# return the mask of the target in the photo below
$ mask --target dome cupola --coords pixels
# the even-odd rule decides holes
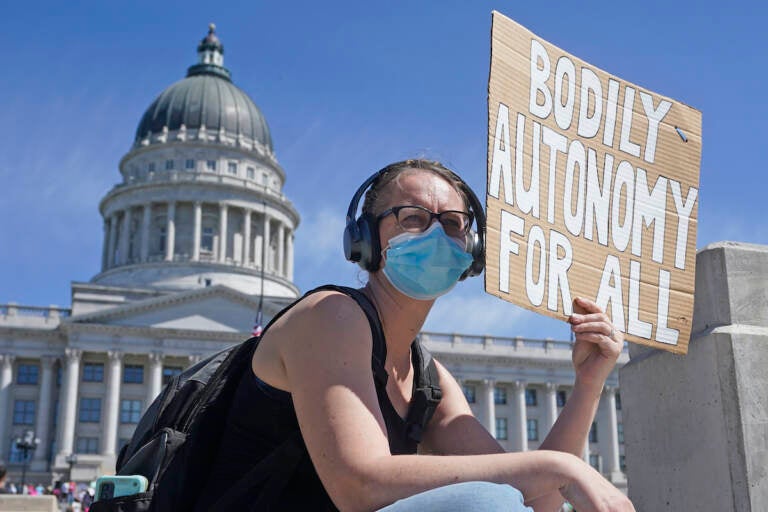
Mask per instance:
[[[223,46],[215,33],[215,24],[211,23],[209,26],[209,31],[206,37],[202,39],[197,48],[199,59],[198,64],[191,66],[188,70],[187,77],[191,76],[209,74],[218,75],[227,80],[231,79],[230,71],[223,67],[223,56],[224,50]]]
[[[136,130],[134,148],[178,140],[197,140],[227,144],[269,155],[273,153],[271,134],[265,118],[249,96],[232,82],[230,72],[223,64],[224,47],[215,32],[215,25],[211,24],[208,33],[197,46],[198,63],[188,67],[187,77],[169,86],[152,102],[143,115]]]

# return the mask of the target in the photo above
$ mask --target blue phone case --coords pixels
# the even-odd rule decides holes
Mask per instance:
[[[96,482],[96,500],[100,500],[133,495],[146,491],[148,486],[148,479],[142,475],[127,475],[125,476],[107,476],[99,477]]]

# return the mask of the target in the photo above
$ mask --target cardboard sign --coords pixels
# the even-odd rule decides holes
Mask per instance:
[[[608,315],[627,340],[679,353],[686,353],[692,323],[701,138],[701,112],[609,74],[548,43],[498,12],[493,13],[489,92],[486,291],[528,309],[565,320],[572,312],[574,298],[580,296],[594,300]]]

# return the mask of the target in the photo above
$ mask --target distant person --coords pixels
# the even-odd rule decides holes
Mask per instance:
[[[299,430],[302,448],[309,456],[287,475],[266,472],[284,486],[276,494],[272,510],[415,511],[555,511],[568,499],[581,512],[635,510],[627,498],[581,458],[605,381],[622,350],[623,338],[599,307],[587,299],[576,299],[577,311],[568,320],[575,335],[572,356],[576,377],[573,393],[539,450],[508,454],[473,415],[458,383],[440,363],[435,364],[442,397],[419,442],[405,428],[420,367],[414,360],[422,353],[416,339],[436,299],[451,290],[459,279],[480,274],[484,266],[484,215],[480,201],[458,176],[436,161],[408,160],[387,166],[367,180],[353,197],[345,237],[345,254],[370,272],[361,296],[338,287],[310,292],[269,326],[252,356],[251,367],[243,374],[228,416],[218,455],[197,506],[197,511],[220,510],[216,503],[250,484],[234,484]],[[371,369],[375,321],[366,316],[367,307],[374,309],[383,329],[386,351],[382,375]],[[255,488],[226,510],[249,510],[265,498],[262,488]],[[361,217],[356,219],[358,202],[366,192]]]
[[[9,494],[10,490],[6,488],[7,469],[4,464],[0,463],[0,494]]]

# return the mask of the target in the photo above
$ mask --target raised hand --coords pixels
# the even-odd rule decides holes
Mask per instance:
[[[623,347],[624,338],[623,333],[616,329],[606,314],[593,301],[579,297],[574,300],[574,312],[568,320],[575,335],[575,343],[573,348],[572,359],[577,381],[601,387],[613,369]]]

